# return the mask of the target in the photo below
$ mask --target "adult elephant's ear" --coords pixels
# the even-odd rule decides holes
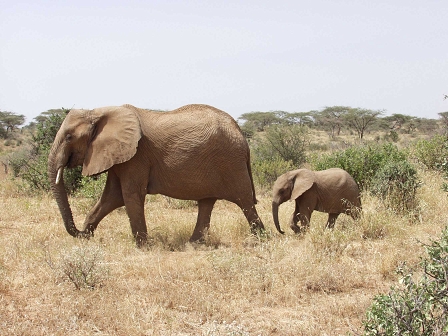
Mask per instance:
[[[291,193],[291,200],[295,200],[296,199],[309,189],[310,189],[315,181],[315,173],[307,169],[300,169],[296,171],[295,170],[295,175],[292,192]]]
[[[105,107],[92,110],[89,118],[92,125],[92,130],[91,139],[87,149],[83,165],[83,175],[91,176],[105,171],[114,165],[128,161],[134,156],[137,150],[138,142],[141,137],[141,129],[139,120],[132,106],[123,106],[121,107]]]

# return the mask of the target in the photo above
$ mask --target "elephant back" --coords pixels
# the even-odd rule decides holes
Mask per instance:
[[[180,183],[189,187],[189,195],[194,194],[196,198],[216,197],[231,200],[237,199],[243,193],[250,193],[251,197],[255,194],[250,169],[250,153],[248,145],[238,125],[230,115],[209,105],[193,104],[187,105],[170,112],[145,113],[143,117],[152,119],[142,123],[145,128],[144,133],[149,141],[152,164],[151,178],[153,191],[159,193],[166,193],[169,189],[172,197],[184,198],[183,191],[174,186]]]
[[[339,168],[331,168],[329,169],[315,172],[319,182],[317,183],[321,199],[324,199],[325,208],[324,211],[329,212],[341,212],[353,206],[359,207],[361,206],[360,199],[360,193],[359,188],[356,182],[350,174],[344,170]]]

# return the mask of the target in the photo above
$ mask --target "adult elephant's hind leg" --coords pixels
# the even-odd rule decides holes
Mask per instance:
[[[246,202],[239,200],[235,202],[242,210],[250,226],[251,231],[253,234],[257,234],[263,232],[265,229],[263,223],[260,218],[255,207],[255,204],[252,202]]]
[[[193,233],[190,239],[190,242],[202,241],[205,239],[205,235],[208,230],[210,226],[211,213],[215,203],[217,199],[215,198],[205,198],[207,199],[202,199],[198,201],[198,215],[196,225]]]
[[[330,229],[334,228],[335,222],[339,215],[339,213],[329,213],[328,222],[327,220],[326,228]]]
[[[144,205],[146,193],[146,189],[138,185],[130,185],[128,184],[125,188],[122,184],[122,192],[127,214],[129,218],[132,233],[136,241],[137,246],[141,247],[145,245],[147,241],[147,228],[144,211]]]

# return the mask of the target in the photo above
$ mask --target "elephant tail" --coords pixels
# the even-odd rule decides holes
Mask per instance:
[[[253,196],[253,200],[254,204],[257,204],[258,201],[257,201],[256,197],[254,184],[250,161],[250,156],[249,156],[247,161],[246,162],[247,168],[249,175],[251,183],[252,190]]]

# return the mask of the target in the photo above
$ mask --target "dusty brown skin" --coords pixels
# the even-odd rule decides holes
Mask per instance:
[[[274,222],[277,229],[281,234],[285,233],[281,230],[278,218],[278,211],[279,205],[288,200],[295,200],[295,209],[291,217],[290,226],[295,233],[300,233],[301,228],[308,228],[313,210],[327,213],[329,214],[326,228],[333,228],[336,220],[340,213],[345,213],[356,219],[359,215],[361,207],[360,194],[358,186],[352,177],[344,170],[337,168],[330,169],[321,171],[313,171],[306,169],[300,169],[288,172],[278,177],[273,187],[272,213]],[[300,219],[301,226],[300,228],[297,224]]]
[[[144,213],[145,194],[162,194],[174,198],[198,201],[198,218],[190,241],[201,241],[210,225],[211,212],[217,199],[224,199],[237,204],[243,211],[253,232],[265,229],[255,209],[256,200],[250,165],[250,154],[248,145],[235,121],[226,113],[208,105],[188,105],[170,112],[152,112],[129,105],[115,107],[104,107],[91,110],[71,110],[62,124],[53,144],[48,159],[48,170],[53,193],[59,207],[67,232],[73,236],[91,236],[102,219],[113,210],[125,205],[132,231],[138,246],[144,245],[147,238],[147,228]],[[86,217],[82,231],[76,228],[62,178],[64,167],[70,168],[82,165],[84,176],[96,175],[108,171],[107,181],[102,196]]]

